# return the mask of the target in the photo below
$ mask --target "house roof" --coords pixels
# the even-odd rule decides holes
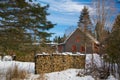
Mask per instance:
[[[99,41],[97,40],[91,35],[87,32],[85,33],[79,28],[77,28],[77,29],[73,31],[70,35],[71,36],[68,36],[66,40],[62,43],[60,44],[65,44],[74,33],[78,30],[79,30],[83,33],[90,39],[97,44],[99,44]]]

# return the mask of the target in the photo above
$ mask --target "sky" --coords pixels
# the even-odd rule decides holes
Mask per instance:
[[[52,39],[56,36],[63,36],[65,34],[70,34],[68,33],[72,31],[71,30],[77,27],[77,22],[78,22],[81,11],[85,5],[86,6],[87,6],[89,10],[90,14],[94,14],[94,8],[91,7],[91,0],[36,0],[42,5],[50,4],[49,5],[50,7],[48,9],[48,13],[51,13],[49,14],[51,15],[47,16],[48,20],[55,24],[58,24],[54,26],[55,27],[48,31],[56,34],[52,35],[51,39]],[[120,4],[118,3],[117,2],[115,6],[119,9],[120,7],[119,8]]]

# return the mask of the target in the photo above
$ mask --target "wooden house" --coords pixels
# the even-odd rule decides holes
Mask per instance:
[[[99,48],[98,49],[99,42],[92,36],[87,32],[86,33],[79,28],[78,28],[72,33],[71,34],[68,38],[67,36],[67,38],[64,42],[59,44],[57,49],[59,53],[60,52],[73,52],[74,54],[74,52],[89,53],[94,53],[98,52]]]

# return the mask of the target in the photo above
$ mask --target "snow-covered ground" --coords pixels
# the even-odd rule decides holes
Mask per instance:
[[[92,66],[92,61],[93,61],[93,62],[98,68],[102,66],[101,64],[102,62],[100,61],[102,61],[99,55],[94,53],[93,55],[91,54],[86,54],[86,63],[85,67],[87,68]],[[92,59],[93,59],[93,60],[92,60]]]
[[[16,66],[17,66],[19,70],[25,70],[25,71],[30,73],[34,73],[34,65],[35,67],[34,63],[30,62],[25,62],[11,61],[0,61],[0,72],[6,73],[4,72],[6,72],[10,69],[14,69],[15,67]]]
[[[84,77],[77,76],[78,72],[82,70],[79,69],[69,69],[62,71],[58,72],[54,72],[45,74],[44,77],[48,80],[95,80],[90,76],[82,76]],[[29,78],[34,79],[32,78],[37,78],[38,76],[39,75],[34,75],[33,77],[33,75]]]
[[[95,80],[92,76],[88,75],[89,76],[78,76],[76,75],[80,72],[78,71],[83,71],[83,69],[66,69],[68,70],[60,71],[61,72],[56,72],[48,73],[44,74],[44,77],[48,79],[46,80]],[[5,73],[7,70],[11,68],[12,69],[16,66],[18,66],[18,69],[24,70],[30,73],[26,80],[36,80],[36,78],[41,77],[37,74],[36,76],[34,73],[34,65],[35,67],[34,63],[30,62],[25,62],[11,61],[0,61],[0,73]],[[99,55],[97,54],[93,54],[93,63],[94,63],[99,67],[101,67],[101,59]],[[91,54],[87,54],[86,57],[86,64],[87,68],[89,66],[91,66],[92,55]],[[107,80],[118,80],[116,79],[111,75],[110,75]],[[2,80],[4,80],[3,78]]]

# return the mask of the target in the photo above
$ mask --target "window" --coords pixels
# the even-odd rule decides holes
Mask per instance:
[[[94,49],[98,49],[99,45],[95,43],[94,44]]]
[[[58,48],[58,51],[62,51],[62,46],[61,44]]]
[[[72,52],[76,52],[76,45],[72,45]]]
[[[76,40],[77,43],[80,42],[80,37],[78,36],[77,35]]]
[[[80,47],[80,52],[84,52],[85,51],[85,47],[83,46]]]

